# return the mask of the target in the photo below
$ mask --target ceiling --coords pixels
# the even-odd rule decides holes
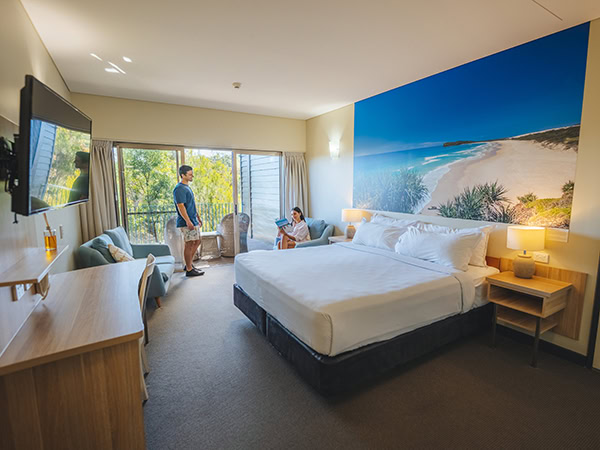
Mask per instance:
[[[32,21],[71,91],[76,92],[294,118],[307,119],[447,69],[590,20],[600,17],[600,1],[596,0],[395,0],[305,0],[301,1],[269,0],[222,0],[214,1],[182,0],[21,0]],[[107,73],[107,60],[117,64],[126,74]],[[233,89],[232,82],[242,82],[241,89]],[[131,57],[132,63],[123,62],[122,56]],[[90,53],[96,53],[104,62],[91,57]]]

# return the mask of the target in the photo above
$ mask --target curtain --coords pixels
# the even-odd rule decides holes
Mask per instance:
[[[101,234],[106,230],[117,226],[117,218],[115,196],[115,187],[114,183],[115,175],[112,146],[112,141],[93,140],[90,157],[90,180],[89,201],[80,206],[80,212],[82,231],[82,237],[85,242]]]
[[[309,214],[308,206],[307,172],[305,158],[303,153],[284,153],[283,157],[284,173],[284,187],[285,185],[284,200],[285,216],[289,217],[289,211],[294,207],[298,206],[307,218]]]

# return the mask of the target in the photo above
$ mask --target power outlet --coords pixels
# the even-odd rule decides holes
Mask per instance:
[[[533,259],[534,261],[547,264],[549,261],[549,254],[544,252],[533,252]]]

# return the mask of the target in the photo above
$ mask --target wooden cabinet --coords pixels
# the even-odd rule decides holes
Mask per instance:
[[[489,284],[488,298],[494,305],[494,321],[492,337],[493,346],[495,343],[495,331],[497,323],[505,323],[522,330],[534,333],[534,345],[531,365],[535,367],[537,363],[537,351],[540,334],[552,329],[558,325],[561,312],[566,308],[572,287],[572,283],[536,276],[530,279],[524,279],[516,277],[513,272],[507,271],[486,278]]]
[[[0,449],[35,449],[144,449],[145,443],[140,379],[139,339],[144,331],[137,294],[137,286],[145,265],[145,261],[134,261],[85,269],[51,276],[51,287],[46,299],[36,307],[0,357]]]

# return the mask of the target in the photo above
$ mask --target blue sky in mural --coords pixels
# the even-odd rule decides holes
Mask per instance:
[[[355,108],[355,156],[439,146],[445,142],[464,140],[476,141],[509,137],[532,132],[578,124],[581,117],[589,27],[587,23],[490,56],[415,82],[356,103]]]

